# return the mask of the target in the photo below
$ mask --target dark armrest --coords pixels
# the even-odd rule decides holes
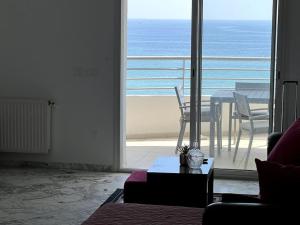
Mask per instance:
[[[235,194],[229,193],[225,193],[223,194],[222,195],[222,202],[225,203],[225,202],[228,203],[261,203],[261,201],[259,197],[252,196],[243,194]]]
[[[203,225],[219,225],[226,224],[235,225],[271,224],[291,224],[285,222],[291,218],[286,218],[286,216],[283,212],[284,208],[277,205],[266,204],[258,203],[229,203],[219,202],[210,204],[205,210],[203,217]]]
[[[267,152],[268,154],[269,155],[271,151],[276,144],[279,139],[281,138],[282,134],[283,133],[277,132],[273,132],[275,133],[271,133],[268,138]]]

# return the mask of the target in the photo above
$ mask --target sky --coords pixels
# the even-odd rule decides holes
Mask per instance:
[[[272,4],[273,0],[204,0],[204,19],[209,20],[272,20]],[[192,0],[128,0],[128,18],[135,19],[191,19],[191,4]]]

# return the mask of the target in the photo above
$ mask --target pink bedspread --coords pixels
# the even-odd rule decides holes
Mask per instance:
[[[168,225],[181,225],[185,224],[194,225],[202,225],[202,215],[205,209],[199,208],[182,207],[174,206],[146,205],[147,204],[119,203],[120,204],[112,203],[108,203],[101,207],[96,210],[82,225],[132,225],[143,224]]]

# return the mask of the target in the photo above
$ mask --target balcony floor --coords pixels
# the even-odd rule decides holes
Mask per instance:
[[[168,139],[131,139],[127,140],[126,148],[126,152],[124,154],[124,168],[140,168],[145,169],[149,168],[157,157],[162,156],[175,156],[175,147],[177,142],[177,138],[172,138]],[[231,147],[231,151],[228,151],[228,146],[227,137],[223,137],[222,149],[219,156],[215,149],[215,168],[230,169],[237,169],[256,170],[254,159],[258,158],[262,160],[265,160],[267,156],[266,147],[267,149],[267,135],[265,134],[263,135],[255,135],[249,159],[246,166],[245,161],[249,139],[245,136],[241,138],[240,146],[237,155],[236,161],[233,163],[233,158],[235,146],[235,142]],[[204,137],[201,141],[201,145],[204,152],[207,157],[208,155],[208,149],[209,139]],[[188,143],[188,139],[184,139],[184,143]]]

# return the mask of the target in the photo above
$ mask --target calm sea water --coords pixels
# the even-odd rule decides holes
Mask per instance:
[[[203,56],[256,57],[270,57],[271,53],[271,31],[272,26],[271,21],[204,21],[203,34]],[[128,20],[128,56],[190,56],[191,48],[191,22],[187,20]],[[252,68],[265,70],[269,70],[270,66],[270,61],[246,61],[242,60],[236,61],[208,60],[203,60],[203,68],[208,69],[203,71],[203,94],[211,94],[217,88],[234,88],[235,79],[243,78],[245,82],[257,82],[250,79],[253,78],[262,79],[258,82],[268,82],[270,74],[269,71],[243,71],[229,70],[232,68]],[[175,95],[173,87],[181,81],[171,80],[127,80],[127,88],[148,87],[166,87],[171,89],[157,90],[128,90],[126,94],[153,95]],[[137,70],[139,71],[129,70],[127,76],[129,78],[165,77],[163,78],[179,77],[183,75],[181,71],[154,70],[146,71]],[[141,67],[153,68],[157,67],[168,68],[177,68],[182,66],[182,61],[148,61],[128,60],[128,68]],[[189,82],[187,79],[184,86],[189,87]],[[187,61],[185,66],[189,67],[191,61]],[[222,68],[228,70],[215,70],[212,68]],[[189,78],[189,72],[187,69],[185,77]],[[226,78],[231,80],[222,80]]]

